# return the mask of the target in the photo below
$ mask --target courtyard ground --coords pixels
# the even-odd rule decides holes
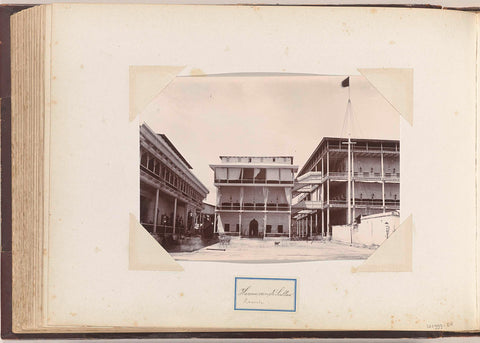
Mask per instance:
[[[176,260],[191,261],[211,261],[264,263],[281,262],[337,260],[359,260],[368,258],[375,250],[367,248],[357,247],[341,244],[330,241],[313,241],[266,240],[246,238],[232,238],[228,245],[223,245],[219,243],[191,252],[174,252],[170,253]]]

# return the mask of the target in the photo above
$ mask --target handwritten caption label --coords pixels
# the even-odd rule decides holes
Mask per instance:
[[[296,312],[296,299],[297,279],[269,278],[261,278],[235,277],[235,299],[234,310],[271,311],[277,311]]]

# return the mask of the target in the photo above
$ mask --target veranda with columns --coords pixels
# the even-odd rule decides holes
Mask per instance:
[[[298,174],[293,191],[294,200],[293,211],[296,233],[300,237],[309,237],[318,235],[322,237],[327,237],[331,235],[331,226],[352,224],[358,216],[400,210],[400,168],[399,163],[400,145],[398,140],[382,140],[352,139],[350,167],[350,175],[348,175],[348,147],[344,143],[348,140],[337,138],[324,138]],[[350,191],[347,185],[350,181]]]
[[[193,228],[203,208],[203,201],[208,193],[208,189],[199,181],[191,171],[192,168],[165,135],[157,134],[144,123],[140,128],[140,222],[147,230],[157,238],[174,237]]]
[[[244,238],[291,237],[291,211],[292,197],[291,193],[293,185],[294,174],[299,167],[293,165],[293,156],[265,156],[261,157],[245,156],[220,156],[222,163],[210,166],[214,172],[214,183],[217,188],[217,196],[215,212],[215,232]]]

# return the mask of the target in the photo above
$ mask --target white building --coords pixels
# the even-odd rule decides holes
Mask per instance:
[[[294,180],[294,173],[298,170],[298,166],[293,165],[293,157],[287,156],[256,157],[250,156],[220,156],[221,163],[209,165],[214,172],[214,183],[217,188],[217,197],[215,209],[215,232],[220,232],[241,237],[259,238],[284,236],[289,238],[291,234],[291,213],[292,191]]]

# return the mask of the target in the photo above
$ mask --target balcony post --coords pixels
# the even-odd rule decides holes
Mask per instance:
[[[330,180],[327,180],[327,204],[329,207],[330,201],[330,185],[329,187],[330,183]]]
[[[327,236],[329,235],[330,225],[330,208],[328,205],[327,210]]]
[[[289,206],[288,221],[288,229],[289,239],[291,239],[291,225],[292,227],[291,218],[291,205]]]
[[[325,235],[325,213],[323,207],[322,210],[322,239]]]
[[[315,229],[317,230],[315,230],[318,235],[318,210],[316,210],[315,213]]]
[[[177,205],[177,199],[175,196],[174,201],[174,206],[173,223],[173,234],[175,234],[176,225],[176,221]]]
[[[157,223],[158,211],[159,193],[159,188],[157,188],[156,191],[155,209],[154,216],[154,220],[153,233],[156,234],[157,232]]]
[[[327,163],[327,177],[329,174],[329,151],[327,151],[327,157],[326,155]]]
[[[239,212],[239,237],[241,238],[242,222],[242,214],[243,213]]]

